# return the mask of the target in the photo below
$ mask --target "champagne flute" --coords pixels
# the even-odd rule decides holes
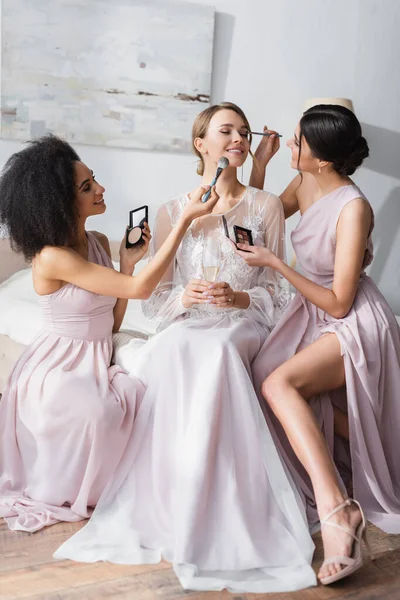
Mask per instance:
[[[220,231],[211,231],[205,238],[202,255],[202,262],[203,276],[205,280],[213,283],[216,281],[219,273],[221,262],[221,256]]]

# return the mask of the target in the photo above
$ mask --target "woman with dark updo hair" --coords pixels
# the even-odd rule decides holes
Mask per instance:
[[[101,233],[85,231],[86,217],[103,214],[106,209],[103,196],[105,190],[69,144],[54,136],[47,136],[32,143],[9,159],[0,178],[0,223],[5,225],[14,248],[32,261],[33,284],[44,312],[44,327],[22,355],[12,371],[0,403],[0,517],[5,517],[11,529],[32,532],[59,521],[77,521],[87,517],[120,464],[126,464],[128,443],[143,431],[150,408],[141,380],[129,377],[119,366],[110,366],[112,351],[112,331],[118,331],[124,315],[128,298],[148,298],[156,287],[174,256],[186,230],[193,220],[210,212],[218,199],[214,189],[208,204],[201,203],[204,186],[193,192],[180,218],[151,263],[138,276],[132,277],[134,266],[145,253],[151,236],[147,223],[144,229],[144,244],[126,250],[124,237],[120,250],[120,274],[113,269],[108,239]],[[141,427],[133,431],[136,417],[140,417]]]
[[[400,455],[396,441],[400,424],[400,332],[395,316],[380,292],[365,272],[373,257],[371,236],[374,220],[371,205],[350,177],[368,155],[369,151],[358,120],[350,110],[338,105],[317,105],[305,111],[288,146],[292,153],[292,167],[300,171],[281,196],[286,218],[300,210],[301,219],[291,236],[302,274],[296,272],[266,248],[241,246],[238,252],[249,266],[271,266],[297,289],[297,294],[253,363],[254,378],[265,400],[265,413],[282,454],[307,503],[310,525],[320,522],[325,556],[319,575],[321,583],[328,584],[347,576],[362,565],[360,542],[365,535],[365,517],[388,533],[400,533]],[[259,170],[253,169],[251,184],[262,188],[265,166],[280,144],[271,136],[262,141],[256,152]]]

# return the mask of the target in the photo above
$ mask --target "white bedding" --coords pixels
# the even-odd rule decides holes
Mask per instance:
[[[1,393],[12,365],[23,350],[38,333],[42,325],[42,315],[38,300],[33,287],[31,269],[29,268],[17,272],[4,282],[0,284],[0,393]],[[139,300],[130,300],[121,328],[121,332],[113,336],[114,348],[114,361],[130,373],[134,352],[140,348],[145,338],[155,333],[157,325],[144,317]],[[148,261],[140,261],[136,268],[136,274]],[[118,263],[113,263],[116,269],[118,269]],[[396,317],[398,321],[400,325],[400,317]]]
[[[6,335],[17,342],[27,346],[40,330],[42,325],[42,316],[39,303],[33,287],[31,269],[29,268],[17,272],[0,285],[0,334]],[[146,319],[142,312],[139,300],[130,300],[121,329],[135,331],[149,335],[155,333],[156,324]],[[147,261],[140,261],[134,272],[138,272],[145,265]],[[114,267],[118,269],[118,263],[114,263]]]

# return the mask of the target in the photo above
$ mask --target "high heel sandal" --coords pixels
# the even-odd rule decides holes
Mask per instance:
[[[342,531],[354,538],[351,556],[334,556],[325,560],[321,568],[326,565],[335,563],[339,563],[346,566],[337,573],[326,577],[320,578],[320,582],[324,585],[330,584],[340,580],[348,576],[353,573],[361,567],[363,563],[361,551],[361,539],[365,543],[371,558],[373,561],[372,553],[366,537],[366,520],[362,509],[358,501],[349,498],[334,509],[324,517],[321,522],[321,530],[324,525],[328,525]],[[355,532],[341,525],[328,521],[331,517],[344,508],[352,503],[356,504],[360,511],[362,520]]]

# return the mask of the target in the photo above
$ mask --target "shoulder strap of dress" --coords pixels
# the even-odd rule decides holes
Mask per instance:
[[[351,201],[357,198],[362,198],[369,203],[366,197],[357,185],[350,185],[342,189],[342,193],[341,200],[339,203],[340,208],[342,208]]]
[[[92,250],[94,262],[103,266],[112,267],[112,262],[110,258],[105,250],[102,245],[97,238],[92,232],[88,231],[86,233],[88,238],[88,242]]]
[[[355,185],[347,187],[345,192],[341,201],[338,205],[337,217],[337,221],[338,221],[342,210],[348,203],[357,198],[361,198],[367,202],[370,208],[372,217],[370,230],[368,236],[370,236],[372,231],[374,227],[374,219],[375,221],[374,212],[372,206],[369,201],[361,190]]]

